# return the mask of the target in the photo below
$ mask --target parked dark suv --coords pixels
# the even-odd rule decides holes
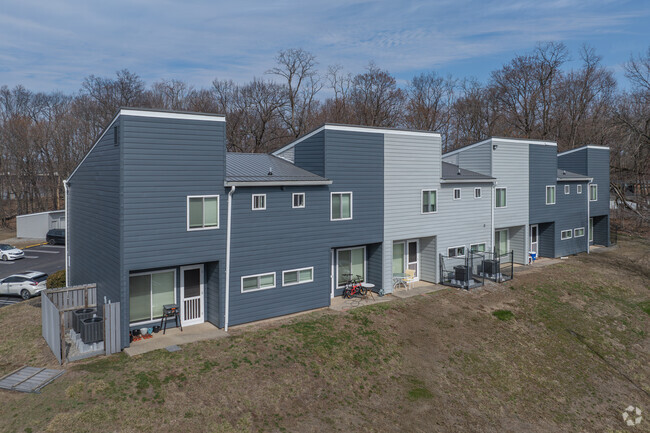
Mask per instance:
[[[65,229],[52,229],[47,232],[46,236],[46,240],[48,244],[52,245],[57,244],[65,244]]]

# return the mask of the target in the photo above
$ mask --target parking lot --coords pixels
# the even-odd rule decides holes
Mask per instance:
[[[65,246],[61,245],[42,245],[24,249],[25,258],[14,261],[0,261],[0,279],[1,279],[13,274],[28,271],[39,271],[44,272],[50,275],[55,272],[64,269],[65,265]],[[0,296],[0,307],[23,301],[19,296]]]

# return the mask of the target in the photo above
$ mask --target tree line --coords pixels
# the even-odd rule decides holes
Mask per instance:
[[[439,131],[442,136],[444,152],[493,136],[556,140],[559,152],[588,144],[610,146],[613,187],[623,183],[647,185],[650,168],[650,51],[633,57],[625,64],[626,90],[618,86],[612,70],[603,65],[601,57],[587,45],[572,55],[563,43],[541,43],[525,54],[517,55],[482,82],[474,78],[443,76],[434,71],[424,72],[401,86],[392,74],[371,62],[364,71],[352,75],[336,64],[321,71],[315,55],[302,49],[286,49],[277,54],[274,67],[247,83],[216,79],[206,88],[198,88],[182,80],[159,80],[148,86],[137,74],[125,69],[110,77],[87,76],[75,94],[33,92],[20,85],[0,88],[0,223],[5,224],[16,215],[64,207],[62,182],[78,164],[119,107],[141,107],[225,114],[227,119],[227,147],[230,152],[271,152],[326,122]],[[578,60],[577,67],[567,68],[569,60]]]

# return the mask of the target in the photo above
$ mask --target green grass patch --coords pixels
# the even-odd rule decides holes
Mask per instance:
[[[650,315],[650,300],[646,301],[645,301],[638,304],[639,306],[646,314]]]
[[[502,321],[508,321],[514,319],[514,314],[509,310],[497,310],[491,313],[494,316],[498,319]]]

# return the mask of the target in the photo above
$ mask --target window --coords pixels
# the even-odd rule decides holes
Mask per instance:
[[[352,194],[350,191],[345,193],[331,193],[331,220],[347,220],[352,219]]]
[[[422,214],[429,213],[433,213],[437,212],[437,190],[422,190]]]
[[[566,195],[570,194],[570,185],[564,185],[564,194]]]
[[[219,195],[215,195],[211,196],[187,196],[187,230],[198,230],[215,229],[219,228]]]
[[[581,228],[575,228],[573,234],[575,238],[582,237],[583,237],[585,233],[584,227],[579,227]]]
[[[176,296],[176,274],[175,270],[166,270],[157,272],[141,274],[134,274],[129,277],[129,307],[130,323],[146,322],[162,318],[163,306],[167,304],[174,304]]]
[[[283,271],[282,275],[283,277],[283,286],[286,286],[300,284],[311,282],[313,281],[313,267],[305,268],[293,270]]]
[[[576,188],[576,193],[578,194],[582,194],[582,185],[577,185]]]
[[[507,229],[499,230],[495,231],[495,246],[496,252],[499,256],[507,254],[509,245],[508,246],[509,238],[508,240],[509,232],[508,228]]]
[[[597,201],[598,199],[598,187],[596,184],[592,184],[589,188],[590,193],[589,197],[589,201]]]
[[[477,198],[481,198],[481,188],[479,187],[474,189],[474,198],[479,199]]]
[[[358,275],[361,277],[361,281],[365,281],[365,247],[358,247],[360,248],[343,249],[337,251],[337,286],[342,286],[347,282],[350,276],[354,277]]]
[[[465,247],[463,246],[458,246],[460,247],[456,247],[448,248],[448,256],[451,257],[461,257],[465,255]]]
[[[470,245],[470,251],[473,252],[485,252],[486,250],[486,244],[484,243],[480,243],[478,244],[474,244]]]
[[[253,194],[252,197],[252,210],[265,210],[266,208],[266,194]]]
[[[564,240],[571,239],[572,237],[572,230],[563,230],[561,233],[561,239]]]
[[[241,293],[274,288],[275,286],[275,272],[272,273],[260,274],[257,275],[245,276],[241,278]]]
[[[555,186],[546,186],[546,204],[549,205],[555,204]]]
[[[496,188],[496,207],[499,208],[505,208],[506,206],[506,188]]]
[[[453,199],[456,200],[460,200],[461,198],[461,189],[459,188],[454,188],[453,191]]]
[[[305,193],[293,193],[292,196],[292,208],[305,208]]]

